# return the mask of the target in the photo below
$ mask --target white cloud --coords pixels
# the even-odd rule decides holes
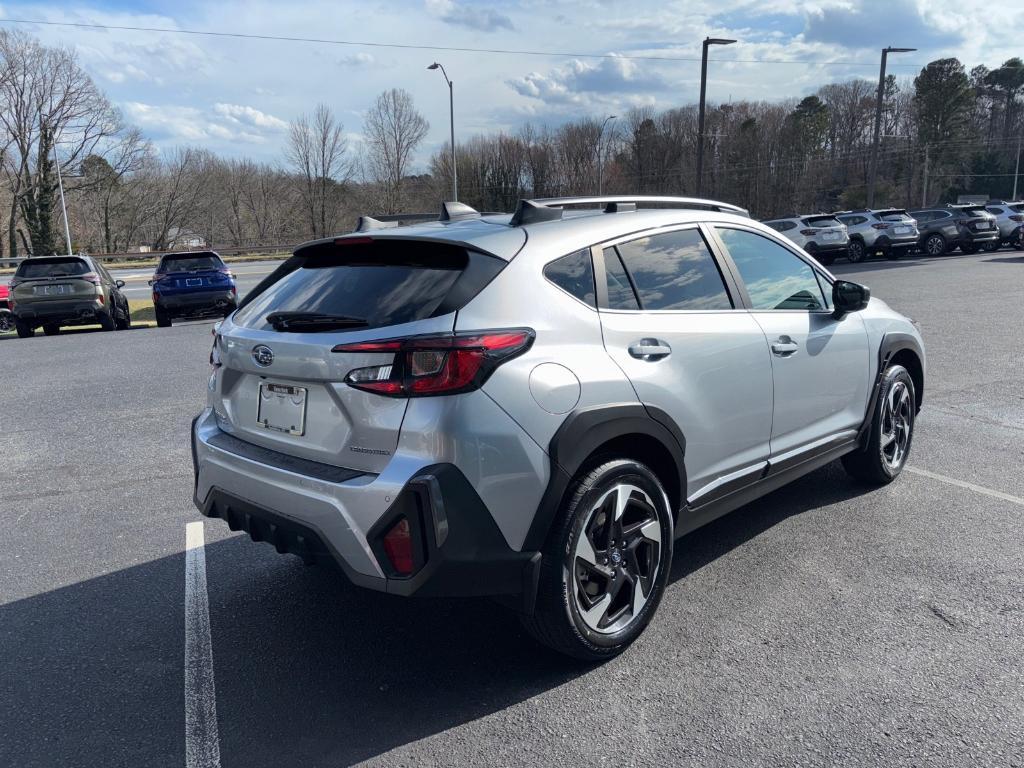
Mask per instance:
[[[426,0],[425,6],[429,14],[447,23],[483,32],[493,32],[503,29],[512,31],[514,27],[510,17],[491,8],[485,8],[478,5],[465,2],[458,3],[453,0]]]
[[[364,52],[358,52],[339,58],[337,62],[340,66],[356,68],[363,67],[367,67],[376,63],[376,59],[372,54]]]
[[[244,124],[256,128],[278,131],[287,130],[288,122],[249,106],[223,103],[216,103],[213,110],[221,116],[236,124]]]

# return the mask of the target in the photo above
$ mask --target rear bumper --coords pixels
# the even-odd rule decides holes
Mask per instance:
[[[40,324],[53,322],[72,323],[94,323],[98,315],[105,314],[108,310],[107,306],[94,299],[59,300],[32,303],[18,302],[14,313],[18,319],[23,322]]]
[[[308,563],[335,565],[356,585],[403,596],[501,596],[526,613],[532,610],[540,564],[539,552],[511,550],[483,501],[460,470],[448,462],[419,467],[403,480],[345,470],[329,479],[331,468],[288,463],[291,457],[239,453],[216,435],[222,435],[210,410],[205,412],[194,422],[191,440],[195,475],[195,504],[204,516],[226,520],[231,530],[245,530],[253,540],[272,543],[278,552],[295,554]],[[409,577],[396,574],[383,548],[382,538],[402,516],[408,520],[413,534],[416,568]]]
[[[221,315],[237,307],[237,296],[233,292],[219,289],[215,291],[203,291],[167,296],[161,295],[155,304],[163,311],[175,316]]]
[[[919,238],[915,235],[909,237],[893,238],[883,235],[877,238],[872,247],[876,250],[889,250],[902,251],[917,247]]]
[[[984,232],[977,232],[961,230],[958,241],[962,243],[973,244],[981,244],[989,242],[998,241],[1000,237],[998,230],[992,230]]]
[[[821,253],[844,253],[848,250],[849,240],[844,240],[839,242],[817,243],[812,242],[808,244],[805,250],[812,254]]]

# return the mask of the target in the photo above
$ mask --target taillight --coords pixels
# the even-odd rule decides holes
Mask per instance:
[[[455,394],[478,389],[500,364],[526,351],[533,342],[534,332],[529,329],[508,329],[439,336],[425,336],[343,344],[334,347],[332,352],[349,353],[393,353],[393,358],[390,363],[351,370],[345,379],[346,384],[358,389],[392,397],[411,397]]]
[[[889,224],[885,223],[875,223],[871,226],[878,230],[885,230],[889,228]]]
[[[818,230],[814,229],[805,229],[800,231],[800,234],[807,236],[811,236],[817,234]]]
[[[82,279],[92,283],[97,287],[101,285],[99,275],[93,272],[89,272],[78,276]]]
[[[386,556],[395,572],[399,575],[406,576],[412,573],[415,567],[412,534],[408,518],[401,517],[389,530],[383,537],[382,541]]]

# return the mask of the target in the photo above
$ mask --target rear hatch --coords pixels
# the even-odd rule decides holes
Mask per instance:
[[[377,474],[385,467],[396,448],[408,399],[358,389],[344,381],[353,370],[374,370],[379,380],[387,377],[397,356],[395,350],[337,350],[337,346],[389,339],[453,334],[456,312],[499,272],[506,262],[459,245],[418,240],[346,238],[302,250],[281,270],[275,283],[259,285],[230,320],[225,321],[215,342],[222,370],[215,400],[223,428],[239,438],[289,455]]]
[[[848,239],[847,227],[832,215],[805,216],[801,221],[804,228],[800,232],[806,237],[813,238],[820,245],[838,244],[845,243]]]
[[[32,306],[38,307],[50,303],[85,301],[95,301],[100,294],[99,277],[84,259],[72,256],[34,257],[21,262],[12,281],[13,289],[11,297],[16,305],[26,309]]]
[[[876,229],[882,230],[893,241],[917,240],[919,234],[916,221],[907,211],[902,209],[890,209],[877,212],[877,217],[883,223],[871,225]]]
[[[195,253],[197,254],[168,255],[163,258],[154,276],[154,286],[163,296],[171,296],[201,292],[221,292],[231,289],[232,279],[228,269],[218,256],[211,254]]]
[[[965,218],[962,223],[966,228],[972,232],[982,235],[992,233],[994,235],[997,229],[996,217],[987,211],[983,205],[970,206],[962,206],[960,209]]]

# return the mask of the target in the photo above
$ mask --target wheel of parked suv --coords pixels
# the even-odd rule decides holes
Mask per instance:
[[[848,246],[848,259],[850,262],[859,263],[864,261],[866,253],[865,244],[859,240],[851,240]]]
[[[640,634],[652,618],[661,599],[670,570],[673,540],[673,525],[667,496],[657,476],[642,463],[620,459],[603,463],[583,474],[569,492],[568,502],[553,527],[545,547],[535,612],[524,620],[525,627],[539,641],[563,653],[586,660],[604,660],[619,654]]]
[[[842,463],[849,474],[861,481],[873,485],[884,485],[895,479],[904,467],[911,448],[916,412],[916,399],[913,380],[906,369],[899,365],[892,365],[885,371],[884,378],[875,407],[866,449],[842,456]]]
[[[155,316],[157,327],[171,327],[172,323],[171,317],[165,312],[158,307],[155,310]]]
[[[930,256],[938,256],[946,253],[947,247],[946,240],[941,234],[933,233],[927,237],[924,243],[924,251]]]
[[[131,323],[130,308],[126,306],[123,311],[125,317],[117,319],[116,324],[117,330],[125,330],[130,329]]]
[[[53,323],[43,324],[43,330],[45,335],[50,336],[58,335],[60,331],[60,327],[59,324]]]
[[[35,332],[34,327],[19,320],[15,320],[15,327],[19,338],[29,338],[34,336]]]
[[[978,246],[973,243],[962,243],[960,247],[961,252],[967,254],[975,254],[978,250]]]
[[[116,326],[114,313],[115,311],[112,307],[108,312],[100,314],[98,320],[100,326],[103,331],[114,331]]]

